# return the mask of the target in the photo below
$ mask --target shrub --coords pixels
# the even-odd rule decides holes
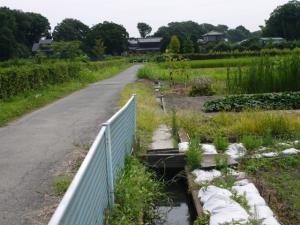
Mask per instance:
[[[214,138],[213,143],[217,149],[218,150],[222,151],[220,152],[225,152],[225,151],[229,145],[228,139],[227,137],[223,137],[219,135],[216,135]]]
[[[212,89],[212,79],[209,78],[205,76],[200,76],[196,78],[194,78],[191,82],[191,91],[190,89],[189,95],[193,97],[198,96],[210,96],[214,94],[213,90]]]
[[[201,149],[199,138],[192,138],[189,143],[189,148],[187,152],[185,153],[186,159],[188,166],[190,166],[191,169],[195,169],[198,168],[201,163],[202,157],[202,147]]]

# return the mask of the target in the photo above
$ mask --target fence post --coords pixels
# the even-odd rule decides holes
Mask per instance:
[[[136,94],[133,94],[134,98],[134,136],[136,140],[136,131],[137,121],[136,123],[137,115],[137,107],[136,109],[137,105],[137,99]]]
[[[106,156],[107,174],[108,189],[109,201],[109,205],[110,209],[113,205],[114,203],[114,179],[112,161],[112,156],[111,141],[111,137],[110,124],[108,123],[103,123],[102,126],[106,128],[105,131],[106,149]]]

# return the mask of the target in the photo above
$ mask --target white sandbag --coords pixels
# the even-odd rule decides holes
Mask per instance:
[[[226,154],[230,156],[234,159],[237,160],[243,157],[246,153],[246,148],[242,145],[244,144],[239,143],[236,143],[229,145],[228,149],[225,152]]]
[[[233,186],[232,189],[233,190],[237,192],[237,194],[243,196],[244,194],[248,195],[246,194],[254,193],[259,194],[258,190],[257,189],[253,183],[248,183],[250,184],[247,184],[243,186]]]
[[[178,144],[179,152],[184,152],[188,151],[189,145],[189,143],[187,142],[182,142]]]
[[[248,221],[249,217],[249,216],[245,210],[238,204],[233,204],[228,207],[219,209],[214,211],[214,215],[213,213],[210,217],[210,225],[217,225],[227,223],[234,221],[241,223],[245,223]]]
[[[197,178],[193,181],[198,184],[202,184],[208,182],[209,182],[218,177],[221,177],[222,175],[220,171],[216,170],[207,171],[201,170],[195,170],[191,173],[194,174],[196,177]]]
[[[238,179],[244,179],[246,176],[245,172],[243,172],[237,171],[231,168],[229,168],[228,171],[229,174],[237,178]]]
[[[272,158],[278,156],[278,153],[276,152],[271,152],[267,153],[262,153],[262,156],[266,158]]]
[[[235,203],[230,197],[226,195],[227,196],[220,194],[213,194],[203,205],[203,209],[208,212],[212,215],[214,212],[215,211],[221,208],[228,207],[233,204]]]
[[[203,153],[204,155],[209,154],[218,154],[217,150],[215,146],[211,144],[203,144],[201,145],[202,147]]]
[[[227,197],[231,197],[232,195],[232,194],[229,190],[221,188],[211,185],[206,188],[204,188],[204,187],[199,190],[198,197],[202,203],[204,203],[208,201],[208,199],[215,195],[223,196]]]
[[[291,155],[300,153],[300,150],[298,150],[294,148],[290,148],[288,149],[287,149],[283,151],[282,150],[282,154],[287,155]]]
[[[263,225],[281,225],[277,220],[277,219],[273,217],[268,217],[270,218],[266,218],[263,222]]]
[[[258,151],[262,151],[260,152],[268,150],[269,148],[262,146],[258,148]]]
[[[251,207],[250,211],[255,218],[260,219],[265,219],[271,217],[275,216],[274,215],[273,211],[266,205],[259,205],[257,206]]]
[[[250,183],[248,179],[244,179],[242,180],[236,181],[234,184],[234,186],[244,186]]]

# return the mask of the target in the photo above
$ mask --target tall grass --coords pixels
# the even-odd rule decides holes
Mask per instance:
[[[261,58],[255,60],[246,68],[235,70],[228,70],[227,79],[226,83],[228,92],[233,94],[256,93],[278,92],[291,91],[300,91],[300,56],[295,54],[290,56],[278,58],[261,57]]]
[[[253,135],[263,137],[269,135],[285,138],[296,136],[300,134],[300,118],[296,115],[280,113],[260,112],[225,113],[220,113],[214,116],[209,116],[199,113],[187,111],[177,112],[178,125],[186,130],[190,136],[197,136],[206,139],[211,139],[218,135],[240,138],[245,135]]]

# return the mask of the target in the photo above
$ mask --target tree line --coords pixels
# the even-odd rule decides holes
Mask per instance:
[[[104,54],[115,55],[119,55],[127,50],[127,42],[129,35],[125,27],[119,24],[105,21],[90,27],[76,19],[69,18],[65,19],[54,27],[52,34],[50,24],[47,18],[39,14],[24,12],[17,10],[12,10],[6,7],[0,7],[0,59],[6,59],[30,56],[33,43],[38,42],[41,37],[52,38],[55,42],[53,48],[60,52],[60,57],[67,55],[70,49],[76,50],[74,55],[85,54],[92,58],[96,59],[101,58]],[[162,50],[164,51],[172,43],[179,47],[177,51],[184,53],[198,52],[216,50],[229,50],[239,46],[230,43],[236,43],[246,39],[250,40],[252,50],[257,48],[257,43],[252,41],[262,36],[269,37],[282,37],[290,41],[300,39],[300,2],[296,0],[292,0],[286,4],[278,7],[273,11],[268,20],[266,20],[265,25],[260,27],[261,29],[255,32],[251,32],[242,25],[232,29],[225,25],[200,24],[193,21],[175,22],[171,22],[166,26],[162,26],[151,36],[163,38],[163,43]],[[196,42],[204,34],[213,30],[224,33],[229,41],[229,43],[218,43],[211,46],[201,46]],[[138,23],[137,27],[142,38],[150,35],[152,31],[152,27],[145,23]]]

